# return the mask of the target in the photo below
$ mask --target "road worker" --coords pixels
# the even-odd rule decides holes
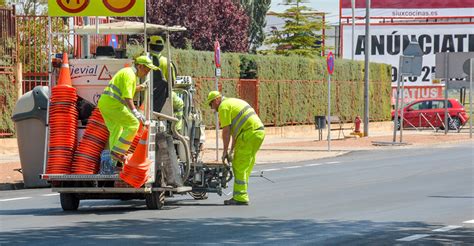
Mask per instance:
[[[149,38],[150,53],[152,56],[153,64],[161,69],[153,71],[153,93],[154,97],[153,106],[153,110],[160,113],[162,109],[168,95],[168,83],[167,83],[170,78],[168,76],[168,59],[160,53],[164,50],[164,43],[165,41],[163,37],[159,35],[154,35]],[[176,78],[176,69],[174,65],[175,64],[171,64],[171,82],[173,83]]]
[[[217,91],[211,91],[208,95],[207,100],[207,104],[214,110],[218,111],[220,125],[222,128],[223,150],[222,161],[226,160],[232,163],[232,168],[234,175],[234,186],[232,199],[223,201],[225,205],[249,205],[248,186],[249,178],[256,160],[256,153],[260,148],[265,136],[264,126],[252,107],[248,103],[241,99],[224,97]],[[229,149],[229,142],[232,137],[232,143]]]
[[[176,119],[177,118],[179,121],[175,124],[175,128],[178,133],[182,133],[183,121],[183,116],[184,104],[183,100],[179,97],[177,93],[173,91],[172,93],[173,107],[173,113]]]
[[[126,159],[126,154],[138,130],[140,122],[145,123],[145,117],[136,108],[133,102],[133,98],[136,91],[141,91],[145,89],[146,85],[139,85],[139,78],[145,78],[150,70],[155,70],[159,68],[154,66],[151,59],[146,56],[141,56],[135,59],[134,67],[127,67],[123,68],[116,73],[111,80],[108,85],[104,90],[98,102],[98,106],[103,117],[106,125],[109,131],[109,146],[111,153],[111,158],[119,162],[124,163]]]

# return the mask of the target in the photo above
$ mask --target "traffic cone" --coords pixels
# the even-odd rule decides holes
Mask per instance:
[[[63,60],[61,66],[58,80],[57,85],[62,86],[67,86],[72,87],[72,81],[71,81],[69,65],[68,60],[68,55],[67,53],[63,53]]]
[[[140,188],[144,184],[148,178],[148,174],[151,162],[147,157],[148,152],[146,143],[148,139],[148,128],[145,128],[138,144],[133,154],[130,159],[125,162],[122,170],[119,175],[122,180],[136,188]]]

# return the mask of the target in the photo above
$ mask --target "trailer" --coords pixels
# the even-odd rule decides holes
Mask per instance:
[[[51,101],[48,105],[43,170],[42,178],[50,183],[54,192],[60,193],[60,201],[62,209],[66,211],[77,210],[81,200],[92,199],[118,199],[122,200],[139,199],[144,199],[148,209],[160,209],[164,206],[166,197],[176,194],[184,195],[188,194],[197,200],[206,199],[208,193],[215,193],[221,195],[232,178],[231,163],[202,163],[202,145],[204,141],[204,125],[202,125],[200,110],[194,104],[194,95],[196,89],[191,76],[178,76],[173,83],[168,83],[169,93],[164,106],[160,112],[153,112],[153,100],[154,78],[150,72],[148,80],[149,85],[146,91],[135,100],[137,105],[144,105],[144,114],[149,122],[146,146],[150,163],[147,180],[142,187],[134,188],[123,181],[118,174],[69,174],[47,173],[48,161],[50,129],[49,119],[50,115]],[[70,59],[71,81],[81,99],[92,105],[96,105],[99,97],[111,78],[117,71],[125,66],[132,64],[132,60],[108,56],[89,59]],[[74,27],[73,31],[65,35],[143,35],[144,45],[144,50],[147,51],[147,35],[161,34],[166,36],[166,45],[170,48],[169,33],[185,31],[185,28],[178,26],[166,26],[137,22],[124,21],[112,23],[80,26]],[[175,125],[179,120],[173,116],[172,92],[176,93],[184,102],[183,125],[181,131],[176,130]],[[77,120],[78,143],[81,137],[90,119]],[[56,69],[50,63],[50,91],[56,84],[55,77]],[[171,69],[171,49],[168,49],[168,68]],[[172,82],[170,70],[168,80]]]

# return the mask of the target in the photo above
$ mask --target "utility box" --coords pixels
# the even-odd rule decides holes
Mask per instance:
[[[20,97],[15,106],[13,113],[12,119],[15,123],[23,178],[25,187],[28,188],[47,187],[50,185],[44,180],[40,179],[40,174],[43,174],[43,169],[45,145],[45,137],[47,113],[47,106],[49,98],[49,90],[47,86],[38,86]]]

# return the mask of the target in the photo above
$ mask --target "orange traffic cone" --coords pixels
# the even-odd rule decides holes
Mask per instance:
[[[67,86],[72,87],[72,81],[71,81],[69,65],[68,60],[68,55],[67,53],[63,53],[63,59],[62,64],[61,66],[58,80],[57,85]]]
[[[125,162],[122,170],[119,176],[122,180],[136,188],[140,188],[144,184],[148,178],[148,174],[150,165],[152,160],[147,159],[148,150],[147,150],[148,128],[145,128],[138,144],[131,158]]]

